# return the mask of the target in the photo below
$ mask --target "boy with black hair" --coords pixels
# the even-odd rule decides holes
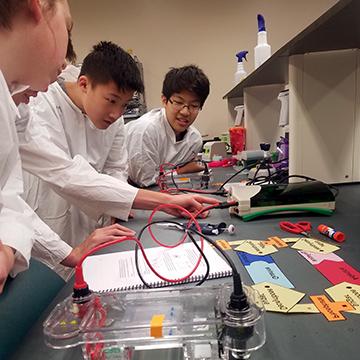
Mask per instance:
[[[31,116],[25,132],[21,137],[20,152],[24,169],[40,178],[38,186],[29,190],[27,200],[45,222],[66,241],[71,245],[80,242],[89,231],[97,226],[97,222],[104,214],[121,219],[127,220],[131,208],[152,209],[161,203],[172,203],[183,206],[193,213],[203,208],[202,203],[216,203],[216,200],[197,196],[182,195],[174,196],[135,188],[127,183],[127,160],[124,136],[123,114],[135,91],[142,92],[143,86],[138,68],[131,56],[118,46],[110,42],[100,42],[84,60],[77,82],[62,82],[52,84],[47,91],[31,101]],[[172,214],[181,215],[180,211],[169,210]]]
[[[126,133],[126,141],[129,160],[129,179],[138,186],[146,187],[155,183],[161,165],[166,163],[179,164],[187,164],[176,169],[178,174],[203,170],[203,167],[192,161],[201,150],[202,146],[202,137],[198,130],[192,125],[203,106],[209,93],[209,80],[202,70],[193,64],[179,68],[172,68],[166,75],[163,83],[162,96],[163,108],[152,110],[138,119],[125,125]]]

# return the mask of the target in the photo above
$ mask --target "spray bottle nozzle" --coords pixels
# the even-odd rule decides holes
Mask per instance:
[[[237,53],[236,56],[238,60],[238,62],[242,62],[244,58],[247,62],[246,56],[248,53],[248,51],[241,51]]]
[[[264,17],[260,14],[257,15],[258,26],[258,30],[259,32],[262,31],[266,31],[265,25],[265,21]]]

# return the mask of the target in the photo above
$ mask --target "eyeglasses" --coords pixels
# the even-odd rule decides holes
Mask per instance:
[[[186,107],[188,108],[189,112],[194,113],[198,113],[201,109],[201,105],[199,104],[188,104],[175,100],[168,99],[168,100],[172,105],[176,111],[180,111],[184,109]]]

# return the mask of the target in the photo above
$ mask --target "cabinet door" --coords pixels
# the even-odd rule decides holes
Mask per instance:
[[[259,144],[265,142],[271,144],[273,151],[276,147],[276,143],[284,133],[283,128],[279,127],[279,120],[281,104],[278,98],[279,93],[284,89],[284,84],[277,84],[271,85],[249,87],[244,89],[245,118],[246,136],[246,150],[256,150],[260,149]]]
[[[359,181],[359,175],[354,173],[355,137],[356,123],[357,49],[345,50],[297,55],[290,57],[289,76],[289,89],[290,93],[289,104],[290,136],[290,173],[310,176],[326,182],[334,183]]]

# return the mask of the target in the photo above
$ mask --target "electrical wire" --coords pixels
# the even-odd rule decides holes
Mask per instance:
[[[176,182],[174,178],[173,171],[171,171],[170,175],[174,188],[168,188],[167,191],[174,191],[186,193],[197,193],[202,194],[213,195],[226,196],[226,191],[222,190],[207,190],[188,188],[180,188]],[[209,173],[207,162],[203,160],[201,160],[205,167],[205,172]],[[193,161],[190,161],[184,164],[176,165],[176,167],[183,166]]]
[[[238,171],[234,174],[232,175],[224,182],[222,184],[217,190],[217,191],[221,191],[221,189],[223,189],[225,185],[229,182],[234,178],[245,170],[247,170],[255,166],[261,162],[257,161],[255,164],[247,166],[245,166]]]
[[[307,181],[319,181],[317,179],[302,175],[298,175],[294,174],[295,175],[289,175],[283,178],[279,183],[288,183],[288,180],[291,178],[299,178],[303,179]],[[335,186],[331,184],[325,184],[328,185],[331,190],[332,191],[335,198],[337,197],[339,193],[339,189]]]
[[[233,275],[233,289],[235,294],[240,296],[244,294],[241,278],[240,274],[235,264],[230,257],[215,241],[211,239],[207,236],[196,230],[192,228],[187,230],[189,232],[193,232],[198,235],[202,237],[219,251],[224,258],[232,269]]]
[[[153,221],[147,224],[140,230],[138,238],[140,241],[144,231],[149,228],[154,224],[161,224],[163,223],[176,225],[179,229],[182,228],[185,233],[185,239],[187,234],[191,240],[194,244],[200,254],[200,261],[202,257],[205,262],[207,270],[204,276],[197,284],[197,286],[201,285],[207,279],[209,274],[210,268],[209,262],[204,254],[203,250],[197,243],[189,231],[188,227],[181,224],[175,221],[168,221],[161,220],[157,221]],[[159,282],[156,286],[152,286],[146,282],[142,275],[139,267],[138,258],[138,247],[136,244],[135,249],[135,266],[139,277],[144,285],[148,288],[156,288],[166,286],[169,282]],[[183,284],[187,282],[192,274],[172,282],[175,282],[175,285]],[[202,235],[199,236],[202,238]]]
[[[82,256],[75,269],[75,277],[73,299],[78,301],[91,294],[87,284],[84,279],[82,265],[85,259],[90,255],[102,249],[121,242],[128,241],[135,241],[135,264],[140,279],[146,287],[150,287],[140,273],[138,263],[138,249],[140,248],[145,261],[152,272],[167,284],[169,283],[182,284],[190,281],[190,277],[196,270],[203,257],[206,265],[206,271],[204,276],[197,284],[197,286],[201,285],[208,278],[210,270],[210,265],[203,251],[203,243],[204,239],[214,246],[220,252],[232,269],[234,286],[230,301],[230,305],[241,307],[243,310],[247,305],[246,295],[243,290],[240,275],[233,261],[221,248],[217,243],[201,233],[201,229],[196,219],[201,213],[208,210],[208,208],[224,208],[235,205],[235,202],[221,203],[204,208],[196,213],[196,216],[192,215],[189,211],[179,206],[168,204],[164,204],[157,207],[153,212],[159,211],[163,206],[179,208],[190,217],[189,223],[185,226],[174,221],[156,221],[150,222],[143,227],[140,232],[138,238],[131,236],[124,236],[114,240],[99,245],[90,250]],[[140,241],[142,235],[146,228],[150,228],[153,223],[174,223],[178,227],[183,229],[186,235],[188,235],[200,254],[198,261],[193,270],[187,275],[181,278],[175,279],[168,279],[158,273],[153,267],[146,256],[145,251]],[[198,245],[193,236],[193,233],[200,237],[201,246]],[[196,228],[189,228],[194,221]],[[182,244],[182,240],[177,244]],[[159,286],[162,286],[161,281]]]

